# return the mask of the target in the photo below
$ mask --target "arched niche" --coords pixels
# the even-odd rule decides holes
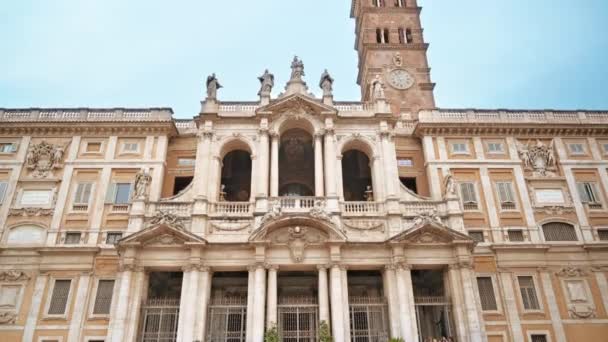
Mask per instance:
[[[302,128],[297,127],[288,129],[280,135],[279,156],[279,196],[313,196],[315,187],[315,163],[313,143],[313,137],[310,132]]]
[[[46,237],[46,229],[40,226],[33,224],[24,224],[16,226],[9,229],[6,236],[5,243],[11,245],[39,245],[44,244]]]

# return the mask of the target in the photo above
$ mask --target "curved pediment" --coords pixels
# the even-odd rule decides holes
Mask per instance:
[[[117,247],[119,248],[133,246],[162,246],[166,247],[171,246],[196,245],[204,245],[208,242],[201,237],[182,229],[164,224],[152,226],[123,238],[118,242]]]
[[[306,228],[306,232],[315,235],[314,239],[318,238],[324,242],[339,242],[346,241],[347,237],[343,232],[336,228],[334,224],[326,220],[317,219],[301,215],[282,215],[263,224],[250,235],[249,242],[273,242],[272,238],[281,235],[280,232],[289,232],[289,229],[294,229],[297,227]]]

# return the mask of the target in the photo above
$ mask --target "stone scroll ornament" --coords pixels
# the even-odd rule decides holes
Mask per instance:
[[[555,176],[556,166],[555,148],[554,147],[553,140],[548,146],[538,139],[536,142],[528,142],[526,145],[518,143],[518,149],[519,155],[523,162],[526,170],[531,171],[535,177],[550,177]]]
[[[52,170],[62,168],[63,164],[62,162],[64,157],[65,147],[57,145],[50,144],[44,141],[40,142],[41,143],[31,145],[28,150],[25,166],[28,170],[32,171],[33,176],[39,178],[47,177]]]

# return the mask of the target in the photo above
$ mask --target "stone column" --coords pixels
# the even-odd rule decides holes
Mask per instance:
[[[545,297],[547,301],[550,316],[555,334],[555,342],[567,342],[564,328],[561,317],[559,308],[556,300],[556,296],[552,284],[551,275],[547,268],[539,268],[541,281],[544,292]]]
[[[133,287],[128,304],[128,316],[126,324],[125,335],[124,341],[135,342],[138,335],[139,319],[144,288],[144,285],[146,281],[146,276],[142,267],[136,267],[133,273]]]
[[[210,150],[212,137],[213,137],[213,133],[209,132],[201,132],[199,134],[197,147],[196,160],[196,164],[193,183],[194,190],[197,197],[202,197],[207,199],[208,193],[204,191],[208,188],[205,185],[209,180]]]
[[[320,197],[324,197],[324,184],[323,173],[324,169],[323,164],[323,150],[322,141],[323,135],[320,133],[315,133],[314,138],[314,145],[315,163],[314,167],[315,171],[315,196]]]
[[[334,341],[346,341],[344,335],[344,318],[342,298],[342,280],[340,266],[337,264],[333,264],[330,270],[331,302],[332,334]]]
[[[472,342],[487,342],[487,337],[485,333],[485,325],[484,325],[482,313],[478,304],[479,295],[478,294],[476,283],[474,285],[474,279],[472,265],[468,264],[463,264],[460,271],[461,275],[461,285],[463,289],[466,313],[469,326],[470,340]]]
[[[351,341],[350,334],[350,313],[348,289],[347,266],[341,265],[340,270],[341,268],[342,284],[342,303],[344,319],[344,337],[345,341]]]
[[[329,306],[328,287],[328,282],[327,271],[328,267],[325,265],[317,265],[318,273],[318,290],[319,314],[319,322],[325,321],[328,325],[330,322]]]
[[[393,338],[403,338],[400,325],[400,314],[399,309],[400,305],[399,298],[397,293],[396,274],[394,265],[386,265],[385,269],[383,273],[383,280],[386,298],[388,302],[389,315],[390,327],[390,336]]]
[[[251,342],[252,340],[253,321],[254,313],[255,284],[255,274],[256,266],[252,265],[248,267],[248,283],[247,306],[246,331],[246,342]]]
[[[256,189],[258,192],[257,197],[268,197],[269,171],[269,133],[267,129],[259,129],[259,149],[258,168],[259,172],[257,181],[260,186]]]
[[[278,133],[274,132],[271,135],[271,157],[270,180],[270,197],[278,197],[279,193],[279,140],[280,138]]]
[[[188,265],[183,268],[183,276],[180,300],[180,304],[177,337],[177,341],[192,341],[194,336],[194,328],[195,322],[194,317],[196,311],[201,310],[196,299],[199,291],[199,272],[195,265]]]
[[[108,341],[115,342],[131,341],[128,336],[132,333],[134,340],[136,333],[135,334],[137,324],[131,315],[133,309],[130,304],[134,302],[138,305],[141,299],[138,294],[138,290],[143,283],[143,270],[134,265],[123,265],[119,274],[120,283],[117,295],[114,298],[116,305],[112,307],[115,311],[110,315],[110,320],[108,332]]]
[[[463,310],[463,296],[461,282],[460,280],[459,267],[456,263],[449,265],[449,273],[450,291],[454,316],[455,329],[459,340],[464,341],[469,341],[469,336],[467,330],[467,320]]]
[[[262,342],[264,338],[265,328],[265,307],[266,277],[266,271],[262,263],[256,265],[255,275],[254,304],[253,313],[252,342]]]
[[[194,309],[195,315],[194,321],[195,325],[194,330],[194,341],[204,341],[206,336],[206,330],[208,307],[210,299],[212,278],[211,268],[203,266],[198,268],[199,276],[198,291]]]
[[[397,294],[399,305],[399,310],[401,334],[406,341],[418,341],[417,321],[415,311],[415,307],[411,277],[411,270],[409,265],[401,264],[397,266],[396,276]]]
[[[277,274],[278,266],[272,265],[268,267],[267,304],[267,317],[266,324],[268,328],[276,326],[277,322]]]
[[[84,274],[79,277],[77,290],[76,291],[76,299],[74,307],[72,314],[72,318],[70,322],[68,336],[68,342],[77,342],[81,341],[81,336],[83,324],[86,318],[87,312],[87,306],[86,304],[90,281],[90,275]]]
[[[500,280],[504,293],[504,300],[506,308],[506,314],[508,321],[508,326],[510,330],[511,336],[514,341],[524,341],[524,337],[520,317],[518,311],[518,306],[516,300],[516,295],[515,291],[513,287],[513,280],[511,274],[506,272],[501,272],[499,269]]]
[[[49,277],[47,274],[38,274],[34,287],[34,290],[31,296],[31,303],[30,307],[25,324],[23,328],[23,333],[22,342],[29,342],[34,341],[34,334],[36,327],[41,307],[43,294]]]
[[[397,190],[399,185],[398,168],[396,162],[396,155],[394,151],[394,147],[391,141],[393,135],[388,131],[383,131],[380,135],[380,145],[382,149],[384,171],[386,196],[389,198],[393,198],[397,196]]]
[[[333,128],[326,130],[325,137],[324,153],[325,161],[324,165],[325,167],[325,171],[324,175],[325,179],[325,188],[326,196],[337,197],[336,186],[336,182],[335,166],[336,154],[334,138],[334,132]]]
[[[373,156],[371,161],[372,165],[372,170],[373,172],[372,177],[374,196],[374,200],[378,202],[385,200],[384,189],[384,179],[382,165],[380,156]]]

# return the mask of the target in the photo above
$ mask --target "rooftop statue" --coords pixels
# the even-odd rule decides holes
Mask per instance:
[[[267,68],[263,75],[257,78],[261,82],[260,90],[258,93],[259,96],[270,96],[272,89],[274,86],[274,75],[269,72]]]
[[[319,85],[320,87],[323,91],[323,96],[332,96],[333,94],[333,84],[334,80],[330,75],[326,69],[321,76],[320,82]]]
[[[215,73],[213,73],[213,74],[207,77],[206,85],[207,87],[207,99],[210,100],[216,100],[217,98],[217,91],[222,88],[217,78]]]
[[[296,56],[295,55],[291,65],[292,71],[291,75],[290,82],[295,81],[301,82],[302,80],[303,82],[302,77],[305,76],[304,69],[304,65],[302,61]]]

